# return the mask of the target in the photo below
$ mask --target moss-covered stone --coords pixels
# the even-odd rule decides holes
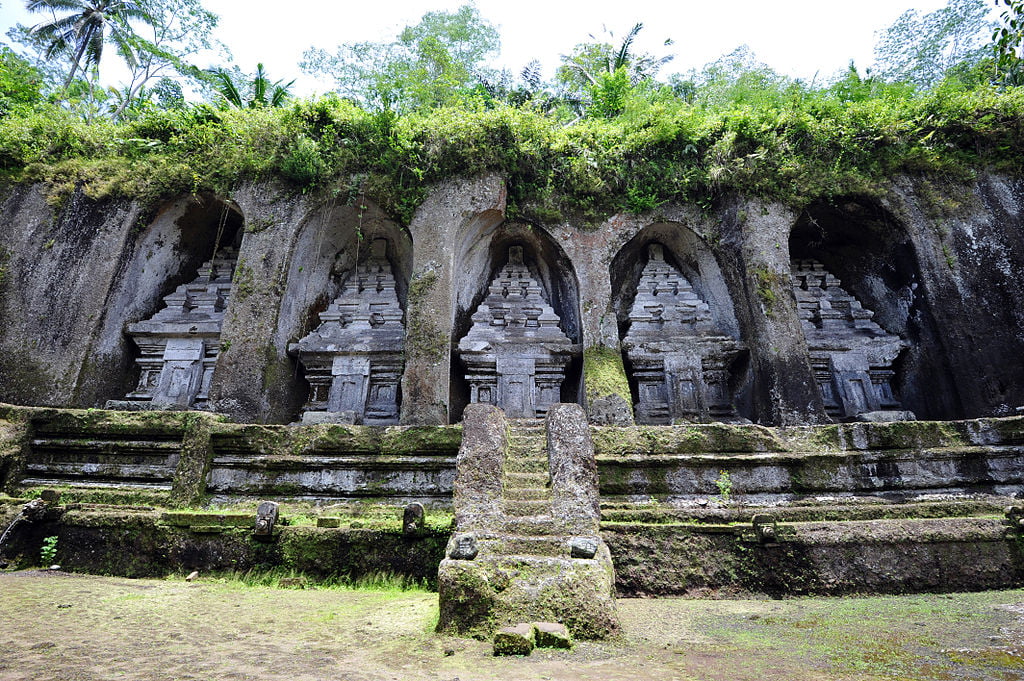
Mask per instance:
[[[622,398],[628,406],[633,403],[621,353],[613,349],[602,346],[592,346],[584,349],[584,383],[587,402],[591,403],[599,398],[616,395]]]

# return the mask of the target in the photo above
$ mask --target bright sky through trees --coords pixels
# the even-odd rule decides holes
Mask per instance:
[[[552,77],[560,56],[606,27],[619,37],[640,21],[645,25],[636,45],[639,50],[676,56],[660,73],[664,75],[696,68],[746,43],[759,59],[784,74],[803,79],[829,78],[853,59],[861,70],[871,64],[876,33],[889,26],[907,9],[929,12],[945,5],[947,0],[862,0],[855,4],[812,0],[732,0],[726,3],[709,0],[637,0],[633,2],[522,0],[476,0],[481,16],[500,29],[503,50],[496,66],[508,68],[516,75],[532,58],[542,61],[545,79]],[[297,79],[292,94],[305,95],[333,89],[329,81],[318,82],[298,69],[303,51],[312,46],[331,50],[343,42],[392,40],[405,26],[417,24],[424,13],[433,10],[454,11],[467,0],[388,0],[384,2],[354,2],[343,0],[292,0],[285,4],[269,0],[204,0],[204,6],[222,17],[216,35],[233,51],[234,63],[249,73],[260,62],[274,78]],[[0,0],[0,27],[5,31],[16,23],[39,24],[41,17],[25,13],[23,0]],[[103,80],[123,78],[121,73],[114,73],[113,60]],[[662,46],[667,37],[675,41],[671,47]]]

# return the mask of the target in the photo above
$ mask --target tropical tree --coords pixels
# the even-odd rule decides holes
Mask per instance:
[[[894,23],[879,35],[875,48],[875,65],[872,71],[875,76],[891,82],[905,82],[927,89],[940,82],[954,66],[971,67],[990,55],[989,38],[992,34],[994,24],[989,19],[989,7],[984,0],[949,0],[947,5],[933,12],[922,14],[915,10],[908,10]]]
[[[1019,85],[1024,84],[1024,68],[1022,68],[1022,47],[1024,47],[1024,0],[997,0],[996,4],[1005,6],[1000,16],[1001,23],[995,28],[992,36],[998,80],[1005,85]]]
[[[160,80],[170,76],[181,76],[194,82],[202,80],[207,74],[188,61],[200,52],[212,51],[225,60],[230,58],[227,48],[212,38],[212,33],[219,20],[218,16],[203,7],[200,0],[152,0],[146,4],[149,20],[129,38],[135,55],[135,64],[131,68],[130,80],[121,89],[120,104],[114,113],[115,117],[123,113],[151,82]]]
[[[621,112],[630,91],[642,83],[653,80],[659,69],[673,59],[673,55],[659,56],[634,50],[634,43],[643,26],[637,22],[616,46],[608,40],[590,35],[594,42],[578,44],[572,53],[561,57],[562,64],[559,68],[556,77],[571,98],[575,97],[586,103],[591,114],[599,116],[614,116]],[[606,37],[614,42],[616,36],[605,28]],[[666,38],[663,45],[668,46],[674,41]]]
[[[494,80],[493,71],[483,66],[485,60],[499,51],[500,33],[471,5],[464,5],[455,12],[428,12],[419,23],[405,28],[392,43],[365,42],[342,44],[334,54],[312,48],[305,52],[301,68],[314,75],[326,75],[335,79],[340,93],[363,103],[385,110],[425,109],[452,103],[481,83]]]
[[[64,89],[68,89],[79,69],[99,66],[105,43],[109,41],[130,66],[136,66],[134,30],[130,24],[131,20],[151,21],[150,16],[139,4],[131,0],[28,0],[26,7],[31,12],[52,12],[53,19],[32,27],[31,32],[47,42],[46,57],[70,56],[71,68],[64,83]]]
[[[247,108],[278,107],[283,106],[290,96],[289,90],[295,79],[282,85],[282,80],[271,82],[267,76],[263,64],[258,62],[256,72],[251,82],[245,84],[240,87],[238,82],[243,78],[224,69],[218,69],[213,72],[215,88],[223,100],[229,105],[238,108]]]

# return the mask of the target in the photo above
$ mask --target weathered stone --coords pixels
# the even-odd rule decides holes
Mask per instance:
[[[813,260],[801,260],[793,262],[793,285],[802,326],[810,354],[812,367],[828,413],[836,418],[851,418],[863,413],[900,409],[890,384],[894,373],[891,367],[898,356],[909,344],[897,336],[888,333],[872,320],[873,312],[863,308],[860,302],[841,287],[840,281],[825,269],[821,263]],[[877,415],[864,420],[883,420]]]
[[[596,460],[590,429],[585,412],[579,405],[560,403],[552,407],[546,419],[547,445],[551,479],[553,515],[562,519],[573,532],[597,534],[600,517],[600,503]]]
[[[856,414],[855,420],[859,422],[868,422],[881,423],[886,422],[909,421],[917,420],[916,416],[913,412],[904,410],[890,410],[886,411],[869,411]]]
[[[777,538],[777,529],[775,521],[771,516],[764,514],[755,514],[752,519],[752,523],[758,543],[767,544],[776,542]]]
[[[631,405],[622,397],[618,395],[608,395],[589,401],[589,419],[592,424],[599,425],[613,425],[626,426],[634,424]]]
[[[421,532],[425,529],[425,513],[423,505],[417,502],[406,505],[403,514],[403,534],[408,535],[414,535]]]
[[[511,418],[534,418],[544,415],[550,405],[559,402],[567,364],[580,350],[559,327],[560,320],[548,302],[545,292],[524,260],[522,246],[514,246],[509,249],[508,261],[491,283],[487,295],[472,316],[473,326],[458,344],[459,358],[468,370],[465,377],[470,386],[470,403],[496,404]]]
[[[681,421],[698,421],[735,418],[736,412],[730,386],[730,367],[745,350],[744,344],[723,334],[713,321],[709,305],[697,296],[688,280],[665,260],[662,245],[654,243],[649,246],[649,259],[641,275],[629,320],[631,327],[622,342],[632,365],[638,392],[636,418],[639,423],[666,424]]]
[[[357,423],[358,416],[355,411],[341,411],[337,412],[323,411],[304,411],[301,417],[301,424],[306,425],[331,424],[348,425],[353,425]]]
[[[497,499],[488,497],[489,508],[498,512],[467,514],[463,509],[464,497],[455,497],[455,512],[460,531],[464,517],[476,528],[479,551],[473,562],[442,559],[437,576],[440,610],[438,630],[485,637],[497,627],[527,620],[560,620],[579,638],[604,638],[619,628],[614,596],[614,572],[607,548],[598,536],[597,479],[586,416],[580,405],[554,404],[548,412],[546,437],[538,420],[514,421],[499,466],[459,468],[457,475],[490,476]],[[594,540],[585,547],[586,558],[573,558],[571,540],[576,534]],[[464,441],[481,437],[471,431],[486,424],[464,422]],[[546,486],[544,469],[550,469],[550,487]]]
[[[573,537],[570,542],[570,554],[572,558],[592,559],[595,555],[599,547],[599,538],[595,537]]]
[[[529,655],[535,647],[535,633],[534,626],[529,624],[518,624],[514,626],[500,628],[495,634],[493,639],[494,655]]]
[[[501,513],[500,504],[503,489],[501,473],[504,468],[508,423],[502,411],[493,405],[477,404],[467,406],[464,414],[463,425],[463,436],[456,462],[456,474],[453,497],[457,526],[460,531],[469,531],[487,524],[490,519],[499,517]]]
[[[402,373],[404,342],[403,313],[396,294],[396,283],[387,255],[387,239],[376,239],[372,242],[370,255],[345,282],[341,294],[319,315],[321,323],[317,329],[289,347],[289,352],[297,354],[305,368],[310,390],[304,412],[354,413],[356,423],[380,425],[397,424],[399,419],[398,389]]]
[[[471,560],[475,559],[479,552],[476,536],[471,533],[455,534],[450,541],[446,556],[453,560]]]
[[[274,528],[279,516],[279,507],[278,503],[270,501],[263,501],[258,504],[254,533],[258,537],[269,537],[273,535]]]
[[[535,644],[537,648],[546,648],[569,649],[572,647],[572,639],[570,634],[565,626],[559,623],[545,622],[534,622],[532,625],[535,631]]]
[[[136,361],[142,367],[139,382],[135,391],[127,395],[127,400],[153,404],[154,408],[183,409],[206,408],[214,369],[221,346],[220,337],[225,311],[230,297],[237,253],[232,247],[222,249],[212,260],[203,264],[195,280],[179,287],[164,299],[166,306],[149,320],[128,325],[127,331],[142,353]]]

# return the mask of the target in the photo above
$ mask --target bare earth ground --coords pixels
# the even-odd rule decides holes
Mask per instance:
[[[434,635],[438,597],[433,593],[251,587],[228,581],[136,580],[42,572],[0,573],[0,681],[144,679],[148,681],[180,680],[336,680],[619,679],[762,681],[918,679],[1024,680],[1024,591],[925,596],[765,601],[619,600],[624,632],[617,640],[600,643],[579,642],[572,651],[537,651],[529,658],[494,658],[489,643]]]

